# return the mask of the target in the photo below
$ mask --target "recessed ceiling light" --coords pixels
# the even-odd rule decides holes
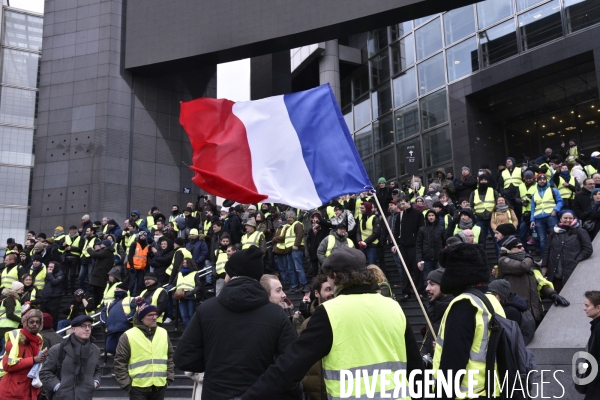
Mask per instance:
[[[587,121],[586,123],[587,125],[591,125],[595,124],[595,121],[591,120],[592,121]]]
[[[554,132],[550,132],[546,135],[549,136],[553,136],[556,134]]]
[[[454,61],[455,66],[456,65],[460,64],[460,60],[455,60],[457,61]]]
[[[525,131],[528,133],[529,133],[529,130]]]
[[[562,123],[562,120],[558,121],[561,123]]]
[[[572,115],[574,112],[575,111],[571,111]]]
[[[576,129],[576,127],[570,126],[568,127],[566,127],[565,130],[572,130]]]
[[[543,128],[545,128],[545,125],[543,125]]]
[[[554,115],[552,118],[553,119],[555,119]]]

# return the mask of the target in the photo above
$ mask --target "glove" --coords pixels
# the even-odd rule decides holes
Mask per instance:
[[[361,241],[358,243],[360,248],[363,249],[364,249],[368,246],[367,245],[364,241]]]
[[[557,294],[558,293],[553,293],[550,297],[556,306],[561,306],[566,307],[570,305],[570,302],[563,297]]]

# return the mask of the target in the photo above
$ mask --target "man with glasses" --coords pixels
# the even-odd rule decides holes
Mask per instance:
[[[138,299],[138,309],[133,318],[134,326],[122,335],[117,346],[114,362],[114,371],[115,377],[121,388],[128,391],[131,400],[139,400],[143,399],[160,400],[164,399],[167,385],[174,381],[173,348],[165,329],[157,325],[158,312],[157,308],[142,299]]]
[[[582,219],[583,214],[590,210],[591,202],[592,202],[591,193],[595,188],[594,179],[588,178],[583,181],[582,189],[581,192],[575,195],[575,199],[573,201],[573,210],[579,220],[583,220]]]
[[[90,338],[93,327],[93,317],[86,315],[81,315],[70,321],[73,332],[63,343],[54,345],[50,350],[49,354],[40,371],[39,376],[47,393],[54,393],[53,399],[91,399],[95,390],[99,387],[101,378],[99,362],[100,356],[100,349],[91,342]]]

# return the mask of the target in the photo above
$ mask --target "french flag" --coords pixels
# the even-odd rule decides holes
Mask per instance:
[[[181,103],[180,122],[188,135],[193,149],[193,165],[189,168],[195,171],[193,182],[206,192],[242,203],[275,202],[306,210],[318,207],[341,195],[362,192],[372,188],[371,184],[329,84],[311,90],[246,102],[234,102],[224,99],[203,98]]]

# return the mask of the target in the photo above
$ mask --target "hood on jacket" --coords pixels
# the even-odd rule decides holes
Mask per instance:
[[[20,298],[20,296],[17,292],[12,290],[13,289],[5,288],[4,288],[1,293],[2,296],[7,297],[13,297]]]
[[[162,252],[165,254],[170,252],[174,250],[174,245],[173,241],[170,238],[163,236],[158,240],[158,243],[156,244],[160,245],[163,242],[161,241],[166,241],[167,243],[167,248]]]
[[[217,297],[217,299],[223,306],[232,311],[239,313],[245,312],[256,309],[269,303],[269,295],[265,289],[261,286],[259,282],[249,277],[240,276],[234,278],[228,283],[223,288]]]
[[[512,163],[512,168],[513,168],[517,167],[516,162],[516,160],[512,157],[507,157],[507,162],[509,159]]]
[[[443,177],[445,177],[442,179],[447,179],[446,176],[446,172],[444,168],[438,168],[436,171],[436,177],[438,172],[439,172],[443,173]]]
[[[134,210],[130,213],[135,214],[136,214],[138,218],[138,220],[141,216],[140,212],[138,211],[140,210]]]
[[[528,310],[528,307],[526,301],[521,297],[517,294],[513,293],[514,294],[511,294],[508,300],[507,305],[510,305],[516,308],[519,312],[524,312]]]
[[[435,226],[439,224],[439,218],[437,214],[432,210],[429,210],[425,215],[425,224],[427,225],[431,225]],[[427,217],[430,213],[431,214],[435,215],[435,219],[433,223],[430,223]]]

